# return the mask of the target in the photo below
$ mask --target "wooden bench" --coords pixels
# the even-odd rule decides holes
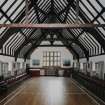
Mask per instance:
[[[7,90],[12,86],[20,82],[21,82],[29,77],[30,76],[26,74],[28,73],[23,73],[23,74],[11,77],[4,80],[0,81],[0,92],[3,92]]]
[[[89,77],[89,76],[80,72],[74,71],[72,76],[74,76],[72,77],[82,85],[92,92],[93,93],[104,101],[105,101],[105,80],[101,80],[93,78],[94,77]]]

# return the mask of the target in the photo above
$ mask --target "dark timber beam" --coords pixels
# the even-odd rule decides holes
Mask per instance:
[[[29,35],[28,40],[25,40],[14,53],[15,58],[19,57],[18,56],[18,55],[22,49],[23,47],[32,42],[32,40],[30,40],[30,38],[36,31],[37,30],[33,30],[30,34],[30,37]]]
[[[14,53],[16,60],[18,56],[18,55],[24,46],[28,45],[27,44],[32,42],[32,44],[35,40],[35,39],[31,39],[33,40],[29,39],[32,38],[30,37],[34,35],[37,29],[36,29],[31,32],[33,33],[29,33],[31,34],[27,37],[27,41],[26,39],[22,44],[23,45],[18,46],[20,47],[15,51],[15,55]],[[39,15],[37,10],[38,9],[34,7],[35,11],[37,15],[37,19],[39,23],[43,23],[46,19],[48,15],[45,16],[43,20],[41,20],[39,19]],[[33,3],[34,4],[34,1],[32,1],[32,5]],[[39,39],[36,40],[37,42]],[[34,5],[33,5],[33,6],[34,6]]]
[[[37,48],[40,44],[46,37],[46,35],[44,31],[42,29],[41,34],[38,39],[35,43],[33,43],[32,47],[28,50],[24,56],[25,59],[29,57],[27,56],[31,55],[29,54],[33,52],[35,48]]]
[[[75,0],[67,0],[68,3],[67,6],[58,13],[58,16],[62,15],[63,13],[67,11],[74,1]]]
[[[67,28],[72,29],[85,28],[92,28],[101,27],[105,27],[105,24],[91,24],[93,23],[87,24],[58,24],[54,23],[56,24],[0,24],[0,28],[4,27],[11,28],[28,28],[41,29],[63,29]]]
[[[100,44],[103,48],[105,52],[105,42],[104,44],[105,41],[97,30],[93,28],[97,28],[95,27],[89,27],[91,28],[86,28],[88,29],[84,28],[84,31],[90,33],[92,36],[93,34],[93,36]],[[80,9],[79,14],[79,15],[84,22],[87,23],[91,22],[91,20],[89,21],[84,14],[83,10]],[[72,4],[72,8],[75,9],[76,8],[74,4]],[[105,25],[103,24],[101,24],[102,27],[105,27]],[[97,26],[97,27],[100,26],[98,23]]]
[[[65,16],[63,22],[64,24],[66,22],[68,15],[70,11],[69,12],[70,8],[70,7],[73,1],[74,3],[74,0],[69,1],[70,0],[68,0],[68,3],[67,7],[65,11]]]
[[[46,38],[42,41],[62,41],[58,38],[52,38],[54,39],[48,38]],[[71,41],[76,42],[76,40],[74,39],[66,39],[67,41]],[[35,39],[30,39],[31,42],[39,40],[37,38]]]
[[[103,43],[104,42],[104,39],[102,39],[102,37],[99,34],[98,32],[94,32],[94,35],[92,30],[97,31],[94,29],[94,27],[90,27],[90,28],[83,28],[84,31],[87,32],[87,30],[90,30],[92,36],[93,35],[93,36],[100,43],[100,45],[102,45],[103,48],[105,48],[104,46],[105,46],[105,44]],[[84,15],[83,11],[81,9],[79,9],[79,15],[85,21],[85,23],[94,23],[90,21],[90,22],[87,19]],[[71,6],[75,10],[76,10],[76,5],[73,2]],[[62,19],[59,17],[59,15],[56,15],[61,23],[62,22]],[[102,26],[103,28],[104,26]],[[89,29],[92,29],[92,30]],[[86,30],[86,29],[88,29]],[[95,33],[97,33],[95,34]],[[99,39],[101,39],[99,40]],[[83,14],[82,13],[83,13]],[[89,31],[88,32],[89,32]],[[103,40],[103,41],[102,41]]]
[[[67,47],[64,45],[40,45],[37,47]],[[68,47],[69,47],[69,46],[68,45]]]
[[[36,3],[38,0],[34,1],[35,0],[31,0],[32,3],[35,11],[38,22],[39,23],[41,23],[39,14],[38,9],[38,7]]]
[[[66,40],[62,34],[59,34],[59,38],[66,47],[74,56],[75,59],[76,57],[79,62],[79,55],[71,45],[72,44],[69,44],[67,40]]]
[[[72,32],[71,30],[70,32],[69,28],[67,31],[74,37],[75,41],[71,41],[73,42],[70,44],[75,43],[79,46],[80,46],[80,47],[83,51],[85,55],[85,56],[87,59],[88,61],[89,59],[89,52],[84,46],[75,36]]]
[[[39,39],[39,41],[38,39],[36,43],[35,41],[35,43],[28,51],[25,55],[24,57],[25,59],[28,58],[29,55],[33,52],[35,48],[40,47],[45,47],[43,46],[49,47],[47,46],[51,47],[51,45],[46,45],[48,46],[44,45],[40,45],[40,43],[44,40],[46,35],[43,33],[44,34],[40,36]],[[61,36],[63,35],[61,35],[59,36],[61,41],[64,43],[66,48],[79,60],[79,56],[77,52],[71,47],[73,46],[71,46],[67,43],[66,39]],[[64,47],[64,45],[57,45],[59,47]],[[56,47],[56,45],[52,45],[54,46],[52,47]]]
[[[13,21],[4,11],[0,8],[0,12],[7,18],[9,22],[11,22],[12,25]],[[18,31],[26,38],[27,38],[25,35],[22,30]]]
[[[79,0],[76,0],[76,23],[80,22],[79,21]]]
[[[28,0],[25,0],[26,9],[25,13],[26,17],[26,23],[30,22],[28,20],[28,14],[29,16],[28,11],[29,11],[28,7],[29,5]]]
[[[9,38],[10,36],[11,38],[11,34],[12,36],[15,32],[16,33],[20,31],[18,29],[10,28],[8,29],[7,30],[5,34],[4,34],[0,40],[0,49],[1,49],[3,45]],[[19,15],[14,21],[13,19],[14,23],[19,23],[21,20],[21,18],[22,20],[25,15],[25,10],[23,9]],[[32,6],[30,3],[29,7],[29,11],[32,7]],[[6,18],[8,17],[4,14]]]
[[[73,37],[76,41],[75,41],[77,45],[79,45],[82,50],[83,50],[85,55],[88,61],[89,59],[89,53],[85,47],[83,45],[75,36],[71,31],[72,30],[68,29],[67,30]],[[63,23],[62,19],[56,14],[57,17],[60,22]],[[73,42],[72,41],[72,43],[73,43]]]

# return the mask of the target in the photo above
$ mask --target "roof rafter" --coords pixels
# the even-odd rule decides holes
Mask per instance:
[[[13,34],[18,32],[18,29],[9,28],[0,40],[0,49],[1,49],[3,45],[6,41],[6,39],[7,41],[12,34],[13,36]],[[20,17],[19,15],[18,18],[13,22],[15,23],[19,23],[24,16],[25,18],[25,10],[22,10],[20,14],[19,12]],[[29,10],[33,7],[31,6],[33,5],[29,4]]]
[[[87,59],[88,61],[89,59],[89,52],[88,51],[81,43],[75,36],[68,28],[67,30],[75,39],[77,43],[78,45],[79,43],[79,45],[84,52]],[[61,23],[63,22],[61,18],[60,20],[60,18],[56,13],[56,15],[58,19]],[[72,41],[72,43],[73,43],[73,42]]]
[[[83,30],[86,31],[87,33],[87,30],[90,34],[95,35],[93,37],[97,40],[104,49],[105,52],[105,44],[103,42],[105,41],[100,35],[99,37],[99,32],[98,34],[97,30],[93,29],[95,28],[93,27],[91,32],[91,28]],[[89,22],[83,14],[83,12],[80,8],[79,16],[83,19],[85,23],[89,23]],[[74,4],[71,6],[75,9],[76,8]],[[102,27],[104,27],[103,25]],[[101,25],[102,25],[102,24],[101,23]]]
[[[34,49],[38,47],[44,38],[46,38],[46,35],[42,29],[42,33],[38,39],[35,43],[33,43],[32,47],[28,50],[24,56],[25,59],[27,59],[30,54],[31,53],[35,50]]]

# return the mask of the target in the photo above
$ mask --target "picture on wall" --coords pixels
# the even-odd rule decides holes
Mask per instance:
[[[33,59],[32,61],[32,65],[35,66],[36,66],[40,65],[40,60],[36,59]]]
[[[63,66],[71,66],[71,64],[70,60],[65,59],[63,62]]]

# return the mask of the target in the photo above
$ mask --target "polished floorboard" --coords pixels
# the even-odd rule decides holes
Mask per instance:
[[[73,80],[69,78],[57,77],[40,77],[36,78],[32,78],[26,81],[16,90],[8,96],[3,100],[0,103],[0,105],[100,105],[95,100],[76,84]]]

